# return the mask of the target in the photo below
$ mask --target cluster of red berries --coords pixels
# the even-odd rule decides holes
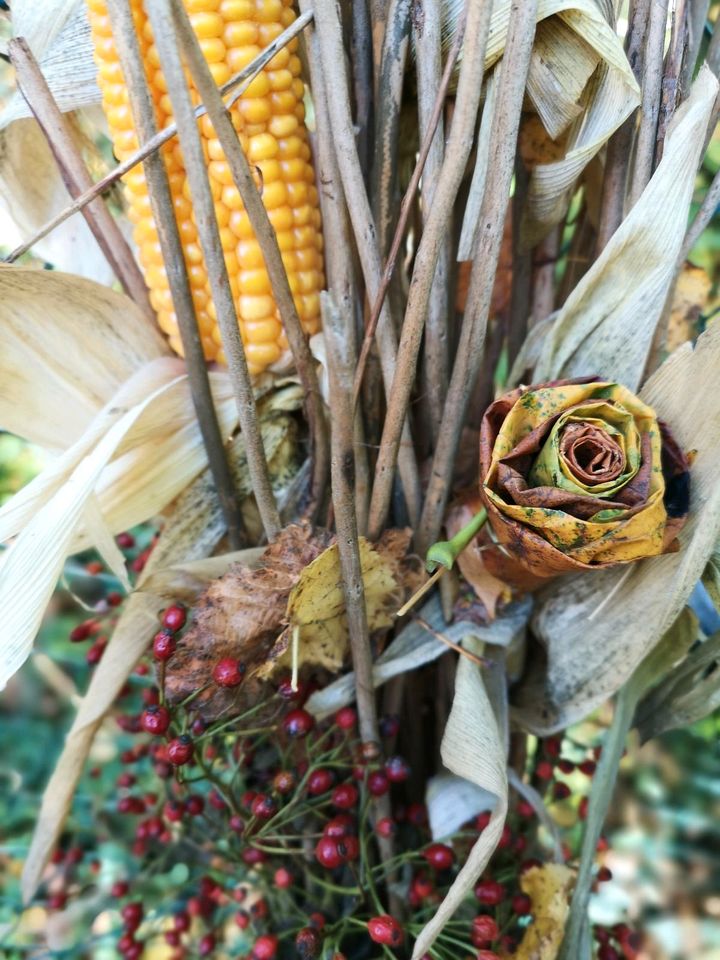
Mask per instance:
[[[239,716],[206,721],[193,706],[193,698],[174,708],[165,699],[164,670],[182,639],[189,611],[175,602],[160,614],[160,626],[146,657],[119,698],[124,708],[117,716],[122,742],[108,834],[127,838],[132,860],[113,885],[105,909],[117,918],[115,946],[124,960],[140,960],[152,939],[163,938],[176,960],[227,954],[247,960],[314,960],[321,957],[342,960],[371,955],[374,942],[402,957],[410,956],[412,942],[444,897],[472,845],[491,817],[485,812],[443,842],[431,838],[426,807],[410,790],[410,767],[393,746],[400,730],[396,716],[379,720],[386,756],[369,760],[361,745],[355,708],[345,707],[321,722],[305,707],[311,686],[284,679],[269,694],[258,724],[258,704]],[[520,797],[514,805],[489,868],[476,885],[474,899],[464,903],[433,948],[432,960],[495,960],[515,953],[532,916],[532,902],[519,886],[524,871],[543,862],[534,808]],[[565,757],[558,737],[540,744],[530,778],[549,801],[567,799],[578,778],[593,776],[597,756]],[[628,929],[618,927],[608,931],[596,928],[597,960],[630,960],[637,939]],[[238,687],[245,679],[244,663],[225,657],[212,666],[212,682],[222,688]],[[174,863],[184,865],[177,890],[159,892],[150,880],[162,863],[165,877]],[[403,915],[387,912],[391,887],[401,875],[409,884]],[[80,852],[87,874],[72,889],[97,889],[89,849]],[[49,886],[47,906],[64,909],[70,884]],[[88,639],[100,633],[99,621],[85,621],[72,639]],[[395,845],[393,858],[387,866],[378,853],[382,843]],[[596,877],[603,881],[609,872],[603,866]],[[98,821],[107,822],[107,802]]]

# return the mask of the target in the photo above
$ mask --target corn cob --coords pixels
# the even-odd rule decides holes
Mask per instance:
[[[295,38],[269,62],[231,109],[232,121],[251,165],[256,171],[264,203],[276,234],[302,326],[309,335],[317,331],[320,323],[319,293],[324,284],[320,214],[306,127],[300,62]],[[259,246],[211,122],[206,115],[199,122],[221,238],[250,373],[255,375],[286,360],[288,346]],[[227,82],[296,19],[290,0],[183,0],[217,85]],[[206,359],[225,362],[179,143],[175,139],[162,147]],[[153,309],[174,350],[182,355],[182,346],[143,170],[139,165],[124,177],[131,222]],[[116,156],[121,162],[138,149],[125,81],[114,44],[105,0],[87,0],[100,88]],[[130,1],[160,129],[173,121],[172,108],[143,0]]]

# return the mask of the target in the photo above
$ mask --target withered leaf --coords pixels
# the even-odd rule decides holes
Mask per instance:
[[[541,866],[529,869],[522,875],[520,883],[521,889],[531,898],[533,921],[527,928],[517,951],[513,954],[514,960],[555,960],[564,936],[565,923],[569,910],[569,898],[574,882],[574,873],[565,865],[553,863],[546,863]]]
[[[202,716],[209,720],[225,713],[240,711],[254,702],[259,692],[259,683],[252,678],[253,671],[264,662],[284,626],[288,599],[302,572],[331,542],[330,534],[320,532],[313,534],[308,524],[296,524],[287,527],[265,551],[254,570],[237,563],[222,577],[212,582],[199,599],[193,613],[191,625],[167,667],[166,690],[170,702],[179,702],[209,683],[214,664],[220,659],[230,656],[246,664],[248,678],[240,688],[226,689],[213,685],[199,694],[194,702]]]
[[[265,663],[255,673],[255,677],[267,679],[287,670],[292,666],[291,642],[293,631],[298,630],[298,666],[313,665],[335,672],[343,665],[348,649],[348,633],[338,549],[334,544],[313,561],[303,572],[289,596],[287,607],[287,627],[278,639]],[[405,594],[403,579],[407,568],[412,571],[411,561],[405,559],[410,536],[409,531],[388,531],[374,549],[365,538],[360,538],[359,544],[369,631],[373,632],[392,627],[395,613]]]

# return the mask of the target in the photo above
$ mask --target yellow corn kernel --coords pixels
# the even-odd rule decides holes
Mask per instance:
[[[319,294],[324,282],[319,204],[304,121],[304,87],[296,37],[255,77],[229,113],[252,169],[279,246],[293,297],[306,334],[314,333],[320,325]],[[221,243],[250,373],[255,376],[278,361],[288,349],[287,338],[280,322],[265,261],[210,118],[203,116],[199,122]],[[183,0],[216,85],[220,86],[245,67],[295,19],[292,0]],[[207,360],[226,362],[202,248],[200,244],[182,150],[176,138],[162,149],[201,339]],[[136,167],[123,178],[134,236],[160,328],[167,334],[172,348],[183,355],[178,326],[142,167]],[[117,54],[105,0],[87,0],[100,88],[116,155],[123,160],[139,149],[125,79]],[[173,121],[173,110],[144,0],[129,0],[145,61],[148,83],[161,127]],[[200,102],[196,89],[191,85],[193,103]]]

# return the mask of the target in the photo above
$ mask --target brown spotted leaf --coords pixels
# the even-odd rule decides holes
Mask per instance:
[[[287,608],[288,627],[278,639],[266,663],[256,671],[255,677],[269,678],[290,669],[292,664],[291,642],[294,630],[298,632],[298,666],[314,665],[336,673],[342,665],[348,651],[348,632],[338,550],[334,544],[326,550],[305,569],[289,597]],[[363,576],[369,632],[391,628],[394,616],[405,595],[401,580],[405,555],[410,537],[403,531],[389,531],[375,548],[362,537],[359,542],[361,565]]]
[[[284,628],[288,598],[304,570],[330,543],[330,534],[313,533],[307,523],[288,526],[265,551],[254,569],[237,563],[222,577],[213,581],[200,598],[194,610],[191,625],[168,664],[166,689],[169,700],[174,703],[184,699],[210,682],[213,666],[220,659],[227,657],[238,659],[246,665],[249,678],[239,689],[223,689],[213,685],[199,694],[195,701],[201,714],[208,719],[239,710],[252,703],[258,692],[258,685],[251,676],[255,669],[264,663],[278,636]]]

